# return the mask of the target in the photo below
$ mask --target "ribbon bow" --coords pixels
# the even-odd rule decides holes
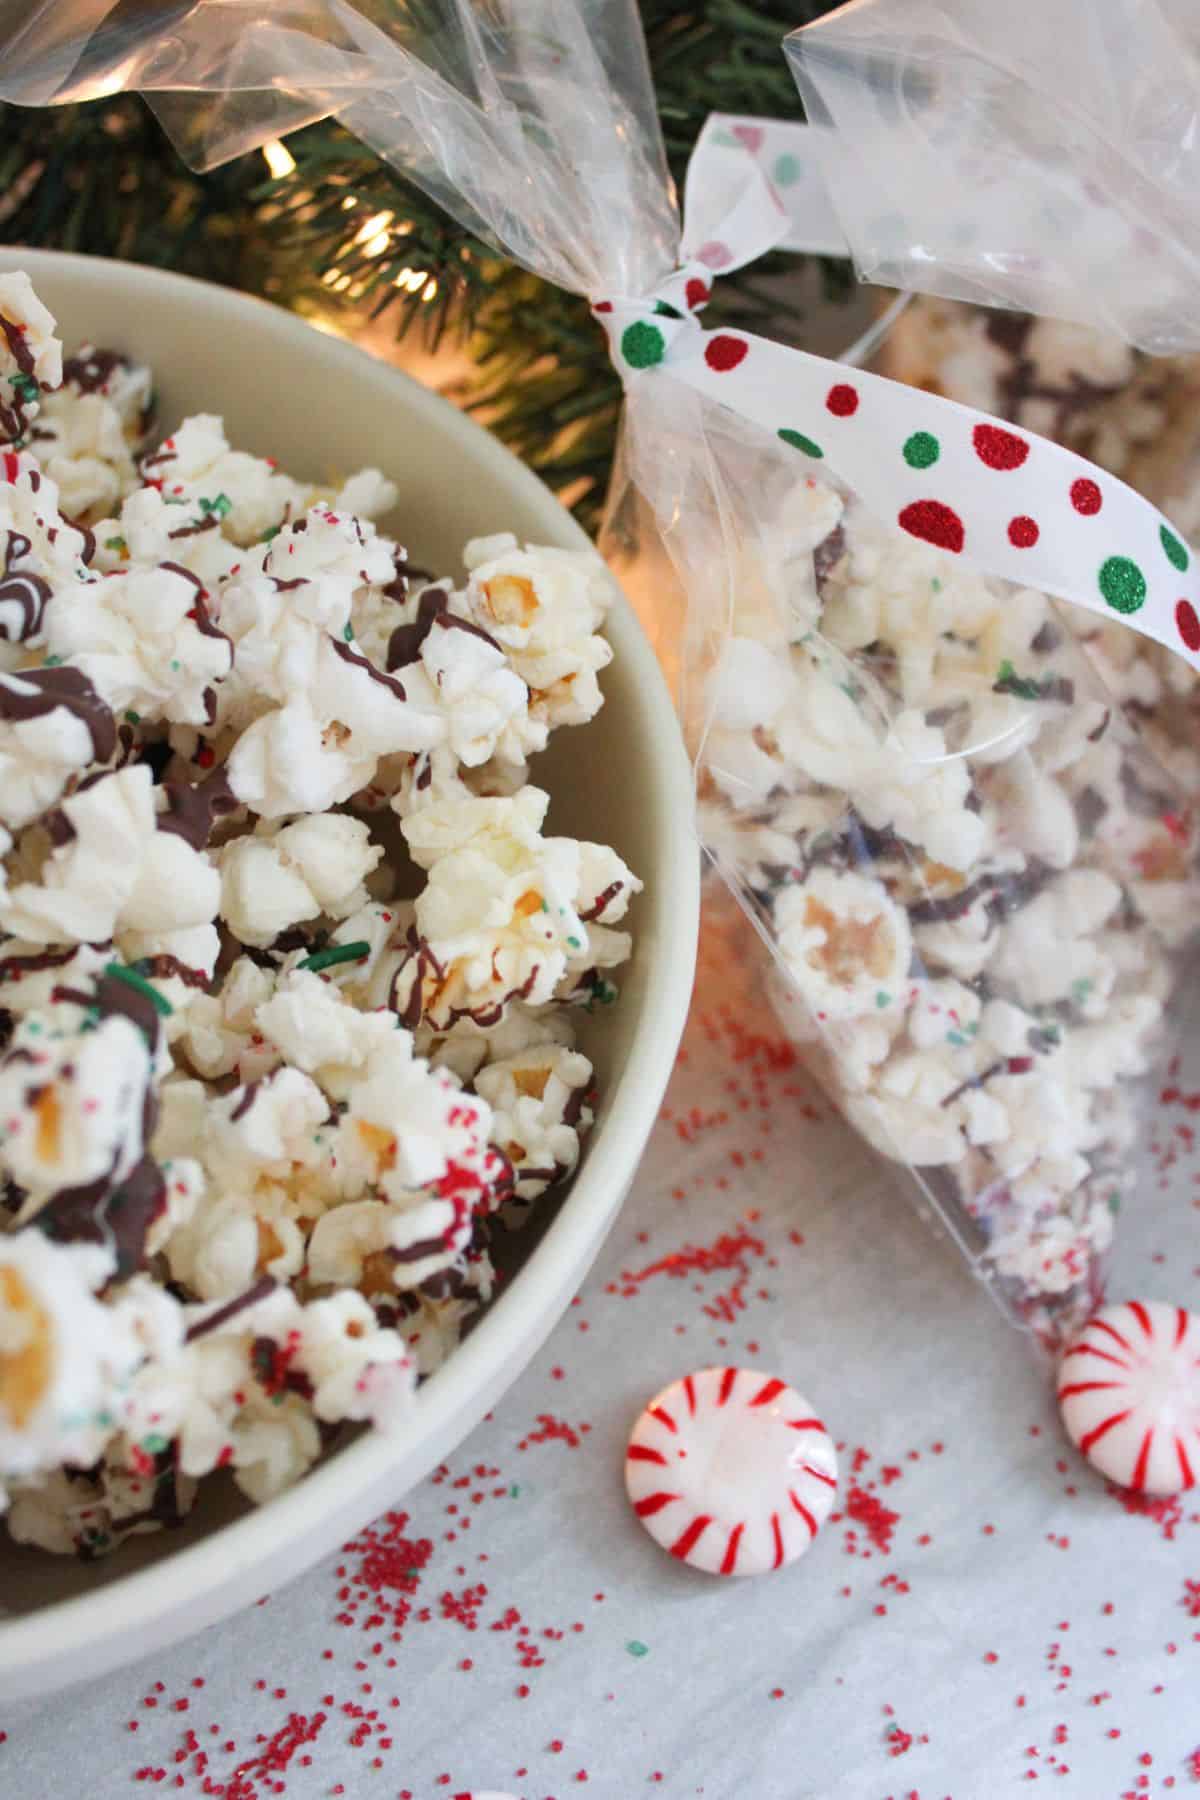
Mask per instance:
[[[824,463],[881,518],[946,553],[968,556],[980,570],[1021,586],[1032,586],[1133,628],[1200,667],[1200,574],[1195,556],[1161,513],[1127,484],[1060,445],[956,402],[741,331],[705,330],[698,316],[716,273],[745,265],[789,237],[792,222],[761,154],[765,134],[804,129],[746,121],[732,129],[715,115],[700,134],[687,171],[681,264],[646,297],[600,299],[592,307],[607,333],[613,361],[628,389],[645,380],[674,379],[753,422],[811,463]]]

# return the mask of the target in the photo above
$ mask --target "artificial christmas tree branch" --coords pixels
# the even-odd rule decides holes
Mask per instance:
[[[321,122],[293,135],[266,168],[256,154],[200,176],[185,167],[143,102],[131,95],[43,110],[0,106],[0,241],[70,249],[143,261],[238,286],[298,308],[342,312],[348,334],[356,317],[387,315],[398,338],[416,327],[431,346],[451,332],[468,345],[474,369],[461,398],[484,413],[496,433],[572,503],[586,523],[595,523],[611,460],[622,390],[584,301],[504,262],[335,123]],[[800,104],[780,47],[784,33],[828,11],[833,0],[642,0],[641,9],[671,169],[677,180],[709,111],[798,117]],[[797,341],[804,331],[804,309],[778,277],[801,259],[779,254],[721,279],[711,312],[732,324]],[[846,291],[846,266],[826,263],[827,288]]]

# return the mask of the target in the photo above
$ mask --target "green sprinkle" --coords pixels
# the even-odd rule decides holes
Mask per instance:
[[[920,470],[929,468],[940,459],[940,444],[934,435],[926,431],[918,431],[909,436],[903,446],[902,452],[904,460],[910,467]]]
[[[1145,576],[1135,562],[1125,557],[1113,556],[1105,560],[1098,573],[1098,585],[1107,604],[1115,611],[1127,615],[1138,611],[1145,602],[1147,591]]]
[[[343,630],[343,637],[344,641],[349,642],[353,641],[354,636],[353,625],[348,621]]]
[[[141,721],[141,715],[134,710],[129,710],[124,713],[123,717],[125,722],[131,725],[138,725]]]
[[[792,185],[798,180],[801,174],[801,166],[799,161],[792,153],[784,153],[777,157],[772,166],[772,178],[777,185],[785,187]]]
[[[31,402],[37,399],[40,389],[37,380],[30,374],[21,373],[11,377],[11,387],[23,402]]]
[[[156,1455],[161,1453],[167,1449],[169,1441],[166,1437],[160,1434],[152,1434],[143,1439],[141,1447],[147,1454]]]
[[[518,1498],[520,1494],[520,1488],[518,1484],[511,1484],[509,1491],[509,1497]]]
[[[271,541],[279,534],[281,527],[277,525],[267,530],[263,535],[260,541],[265,543]]]
[[[31,1018],[27,1022],[26,1028],[30,1035],[39,1035],[42,1029],[42,1025],[40,1021],[35,1018]]]
[[[122,555],[128,555],[128,546],[126,541],[122,536],[118,535],[104,540],[104,547],[116,551]]]
[[[1110,1211],[1114,1216],[1119,1213],[1121,1202],[1121,1197],[1119,1191],[1114,1190],[1105,1198]]]
[[[965,1047],[968,1042],[967,1037],[960,1032],[956,1031],[951,1031],[946,1034],[946,1041],[950,1044],[956,1047]]]
[[[639,320],[628,326],[622,334],[621,343],[621,352],[627,362],[636,369],[644,369],[655,365],[662,361],[665,354],[665,340],[661,331],[647,321]]]
[[[141,993],[149,1000],[158,1014],[163,1017],[170,1016],[175,1009],[158,990],[134,969],[116,962],[105,965],[104,974],[120,980]]]
[[[1081,1004],[1087,999],[1092,990],[1093,984],[1090,979],[1083,978],[1072,983],[1071,991],[1076,1003]]]
[[[346,944],[336,945],[316,952],[303,960],[296,966],[300,969],[317,972],[333,966],[362,959],[370,954],[370,943],[364,940],[357,940]]]
[[[576,949],[582,948],[582,944],[581,940],[574,936],[569,936],[567,940],[569,947]]]
[[[52,654],[43,659],[43,667],[53,667],[60,666],[63,662],[63,658],[57,655]]]
[[[823,450],[816,442],[802,433],[790,428],[782,428],[776,433],[781,440],[812,458],[819,459],[823,458]]]
[[[942,591],[943,584],[940,578],[931,578],[931,587],[933,592],[938,593]]]
[[[636,1658],[640,1658],[646,1656],[649,1652],[648,1646],[639,1640],[629,1640],[625,1646],[628,1653]]]
[[[232,509],[232,502],[228,496],[221,492],[214,499],[200,498],[199,505],[202,513],[206,515],[214,515],[218,518],[224,518]]]
[[[890,994],[883,990],[881,990],[876,993],[875,1002],[877,1008],[881,1009],[890,1004],[891,998]]]
[[[174,671],[179,671],[182,665],[178,659],[171,659],[170,668]]]
[[[1188,550],[1181,540],[1164,525],[1161,525],[1159,534],[1162,547],[1169,561],[1175,569],[1181,572],[1188,568],[1190,559]]]
[[[1038,681],[1034,679],[1020,676],[1010,660],[1006,659],[1000,665],[997,678],[992,691],[1009,693],[1016,697],[1032,701],[1041,698],[1042,689]]]

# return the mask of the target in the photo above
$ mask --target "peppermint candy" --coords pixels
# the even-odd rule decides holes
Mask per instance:
[[[694,1372],[668,1386],[651,1401],[636,1423],[626,1455],[625,1482],[632,1507],[652,1537],[674,1557],[712,1575],[754,1575],[777,1569],[800,1558],[808,1549],[832,1507],[837,1485],[837,1462],[833,1443],[810,1403],[780,1379],[752,1370],[715,1367]]]
[[[1094,1315],[1062,1357],[1058,1397],[1065,1430],[1089,1462],[1115,1483],[1134,1492],[1168,1496],[1193,1486],[1200,1471],[1200,1316],[1160,1301],[1134,1301],[1107,1306]]]

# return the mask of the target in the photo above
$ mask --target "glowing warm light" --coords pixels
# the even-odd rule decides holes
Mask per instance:
[[[272,176],[276,179],[280,179],[290,174],[296,167],[296,160],[280,140],[275,140],[265,144],[262,148],[262,154]]]
[[[363,247],[365,255],[369,258],[381,255],[388,248],[390,241],[390,234],[386,229],[367,240]]]
[[[347,211],[352,210],[357,206],[357,202],[356,198],[352,196],[348,196],[342,200],[342,209]]]
[[[391,211],[384,210],[377,213],[363,223],[356,236],[355,242],[362,245],[368,244],[371,239],[381,234],[386,234],[387,228],[393,221],[394,215]]]
[[[422,295],[422,299],[423,303],[429,303],[436,297],[438,290],[438,284],[437,280],[431,278],[426,285]]]
[[[338,279],[338,271],[334,268],[329,268],[321,276],[321,283],[327,287],[332,287]]]
[[[415,293],[430,279],[427,270],[404,267],[394,279],[393,286]]]

